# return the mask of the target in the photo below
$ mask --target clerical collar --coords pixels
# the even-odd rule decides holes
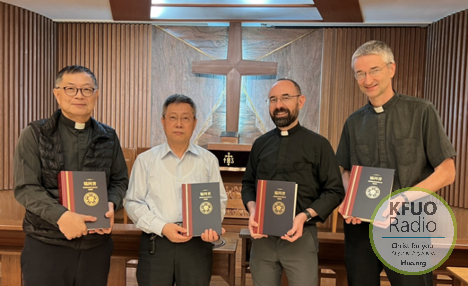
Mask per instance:
[[[91,122],[91,119],[90,119],[85,123],[78,123],[73,121],[66,117],[62,114],[62,116],[60,116],[60,121],[70,128],[72,129],[81,130],[82,130],[90,126]]]
[[[301,129],[300,123],[298,121],[298,124],[292,128],[288,130],[283,131],[278,128],[277,126],[276,131],[276,132],[279,136],[283,137],[292,135],[293,134],[299,130]]]
[[[372,106],[372,105],[369,101],[369,105],[373,108],[376,113],[382,113],[387,110],[388,110],[394,106],[400,97],[400,95],[399,94],[395,92],[391,99],[382,106],[376,107]]]

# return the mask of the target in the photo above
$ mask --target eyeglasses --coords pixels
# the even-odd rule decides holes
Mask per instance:
[[[81,94],[85,97],[89,97],[93,95],[96,89],[88,87],[86,88],[65,87],[57,87],[54,89],[63,89],[65,92],[65,94],[72,97],[72,96],[76,96],[78,93],[78,91],[81,91]]]
[[[194,118],[187,116],[178,117],[176,116],[165,116],[164,118],[169,121],[169,122],[174,123],[178,122],[180,120],[182,123],[187,124],[191,122]]]
[[[357,80],[361,80],[365,78],[367,73],[369,75],[372,77],[374,77],[380,74],[381,70],[390,64],[392,63],[388,63],[383,66],[384,67],[378,68],[374,68],[367,72],[358,72],[354,74],[354,75]]]
[[[280,101],[285,104],[289,102],[292,98],[302,96],[300,95],[284,95],[280,97],[270,97],[265,101],[271,105],[273,105],[277,104],[278,101]]]

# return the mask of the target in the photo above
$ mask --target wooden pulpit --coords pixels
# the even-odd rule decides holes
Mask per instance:
[[[239,232],[241,228],[245,228],[248,224],[249,215],[243,204],[241,195],[242,185],[242,180],[252,145],[250,144],[213,143],[209,143],[207,147],[218,159],[220,167],[221,174],[228,198],[226,213],[223,223],[223,227],[228,231],[232,231]]]

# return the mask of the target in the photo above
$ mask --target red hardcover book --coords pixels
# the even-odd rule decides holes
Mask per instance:
[[[391,193],[392,191],[394,175],[394,170],[385,168],[367,167],[353,165],[350,176],[345,198],[340,208],[340,212],[344,218],[355,217],[368,222],[370,221],[374,211],[382,199]]]
[[[89,230],[100,228],[110,228],[110,220],[104,216],[108,209],[108,200],[106,179],[105,172],[92,172],[70,171],[61,171],[58,176],[59,202],[68,209],[73,212],[85,215],[91,215],[97,217],[96,222],[85,222]]]
[[[296,211],[297,189],[297,184],[294,182],[281,181],[263,180],[258,180],[257,189],[255,220],[258,224],[258,228],[253,228],[253,232],[256,234],[261,234],[277,236],[284,236],[292,227]]]
[[[213,182],[211,183],[204,183],[182,184],[182,191],[183,227],[187,229],[187,236],[200,236],[208,229],[214,229],[218,234],[222,234],[221,221],[221,206],[219,182]]]

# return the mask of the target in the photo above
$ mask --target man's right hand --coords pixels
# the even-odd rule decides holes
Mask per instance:
[[[255,210],[251,210],[249,220],[249,230],[252,237],[252,238],[257,239],[264,238],[262,237],[267,237],[267,235],[259,234],[254,234],[253,227],[258,227],[258,223],[256,222],[254,218],[255,216]]]
[[[166,223],[163,228],[162,230],[162,234],[168,238],[171,242],[176,243],[183,243],[188,241],[193,237],[191,236],[186,236],[187,230],[184,228],[179,226],[179,225],[172,223]]]
[[[85,235],[88,233],[87,227],[85,223],[86,221],[92,222],[97,220],[97,218],[93,216],[78,214],[70,211],[66,211],[62,215],[57,222],[60,230],[65,236],[69,240],[75,239]]]
[[[349,217],[345,219],[345,220],[347,224],[352,224],[350,223],[354,224],[352,225],[361,224],[361,220],[359,218],[353,217]]]
[[[361,220],[359,218],[353,217],[349,217],[345,219],[345,222],[348,224],[352,224],[350,223],[354,224],[352,225],[361,224]],[[338,209],[338,211],[342,216],[343,214],[341,213],[341,209],[343,202],[342,203]]]

